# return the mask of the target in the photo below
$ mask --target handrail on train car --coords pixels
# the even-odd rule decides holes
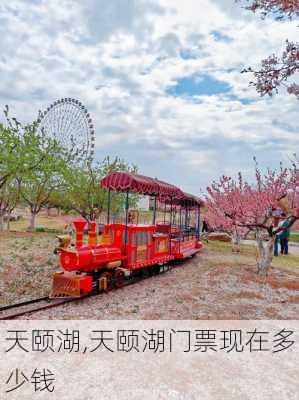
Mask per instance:
[[[101,187],[108,190],[108,198],[107,221],[108,225],[110,223],[111,203],[111,191],[126,193],[125,208],[125,219],[126,229],[125,240],[127,243],[127,231],[129,207],[129,193],[137,193],[137,194],[150,196],[154,198],[153,216],[152,220],[154,226],[156,222],[157,202],[164,204],[164,223],[167,204],[170,205],[170,228],[172,224],[173,210],[180,209],[180,226],[182,229],[182,207],[185,211],[185,217],[184,228],[187,228],[191,210],[197,210],[196,233],[198,240],[200,236],[200,209],[204,203],[201,199],[193,195],[184,192],[176,186],[160,180],[142,175],[128,172],[112,172],[102,179],[100,183]]]

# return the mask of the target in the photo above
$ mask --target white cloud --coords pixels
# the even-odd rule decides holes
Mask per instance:
[[[182,185],[204,186],[225,169],[231,172],[250,168],[252,155],[256,154],[272,166],[296,150],[295,133],[298,129],[298,101],[293,97],[283,94],[272,99],[259,98],[254,89],[248,87],[249,75],[239,73],[244,67],[257,65],[261,59],[282,48],[285,38],[295,39],[298,31],[296,22],[279,22],[268,19],[264,21],[242,9],[238,3],[233,5],[225,0],[212,2],[205,0],[136,0],[86,1],[70,0],[30,1],[12,0],[7,4],[0,5],[0,34],[3,39],[0,44],[0,105],[9,104],[20,119],[27,120],[34,118],[38,110],[60,97],[75,97],[87,105],[95,121],[98,157],[126,149],[126,156],[133,162],[138,161],[140,169],[156,175],[160,164],[161,178],[173,180]],[[180,79],[194,74],[201,79],[205,75],[229,84],[230,92],[191,98],[171,96],[166,90]],[[172,160],[178,173],[165,169],[162,161],[151,168],[148,154],[158,154]],[[201,171],[195,178],[195,172],[197,167]]]

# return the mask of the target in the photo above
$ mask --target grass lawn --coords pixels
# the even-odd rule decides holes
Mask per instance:
[[[290,241],[299,243],[299,232],[291,232],[290,237]]]
[[[286,256],[273,257],[272,266],[276,268],[281,268],[291,270],[299,273],[299,256],[295,255],[289,254]],[[257,257],[257,250],[254,245],[242,244],[241,247],[241,252],[234,255],[236,258],[241,257],[241,259],[246,258],[249,264],[255,265]],[[213,253],[218,253],[226,255],[232,254],[231,245],[230,243],[217,241],[210,241],[204,245]]]
[[[43,227],[50,230],[55,230],[61,232],[62,232],[65,226],[71,219],[76,218],[73,216],[49,217],[43,214],[41,214],[36,216],[36,227]],[[29,215],[25,215],[24,217],[17,221],[14,221],[10,222],[10,231],[24,232],[26,231],[29,225]]]

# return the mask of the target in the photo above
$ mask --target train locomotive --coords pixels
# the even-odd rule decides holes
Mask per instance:
[[[159,273],[161,266],[165,266],[172,261],[183,260],[194,255],[202,249],[202,243],[200,237],[200,210],[203,204],[202,200],[197,197],[183,192],[175,186],[159,180],[141,175],[124,172],[113,172],[102,179],[100,183],[101,187],[107,190],[108,201],[107,220],[100,240],[98,242],[97,225],[94,221],[88,222],[83,219],[75,219],[73,223],[76,234],[75,244],[71,245],[71,237],[67,235],[58,236],[59,244],[55,251],[58,256],[61,270],[54,273],[50,298],[69,297],[79,297],[90,294],[122,287],[128,278],[144,274],[153,275]],[[129,204],[129,193],[150,196],[153,201],[153,219],[150,225],[140,224],[130,217]],[[122,192],[126,195],[125,210],[125,223],[110,221],[111,191]],[[157,204],[164,205],[164,221],[156,221]],[[84,232],[87,225],[88,233],[87,244],[84,240]],[[170,211],[170,221],[165,220],[166,211]],[[191,226],[191,216],[193,212],[194,227]]]

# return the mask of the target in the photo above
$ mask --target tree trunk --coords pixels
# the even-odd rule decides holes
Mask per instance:
[[[232,238],[232,251],[234,252],[238,252],[239,254],[240,250],[240,242],[241,242],[239,233],[238,232],[234,232]]]
[[[257,270],[258,274],[265,276],[267,275],[272,262],[273,256],[273,251],[275,239],[275,236],[271,237],[270,237],[268,241],[264,241],[261,237],[260,234],[257,234],[257,243],[258,255]]]
[[[7,231],[10,231],[10,224],[11,212],[8,212],[7,217],[7,223],[6,227]]]
[[[34,231],[35,230],[36,216],[37,214],[33,212],[31,212],[30,223],[28,230],[30,231]]]
[[[0,231],[3,231],[4,229],[4,215],[1,211],[0,213]]]

